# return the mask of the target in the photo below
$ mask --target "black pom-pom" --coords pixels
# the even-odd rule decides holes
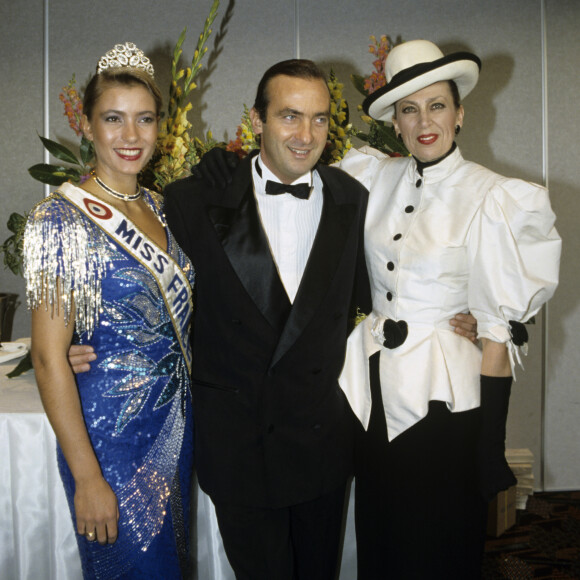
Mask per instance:
[[[510,331],[512,338],[513,343],[517,346],[521,346],[528,342],[528,333],[526,328],[524,324],[516,321],[510,320]]]
[[[404,343],[408,334],[408,326],[405,320],[396,321],[389,319],[384,322],[383,331],[384,340],[383,344],[386,348],[393,349],[398,347]]]

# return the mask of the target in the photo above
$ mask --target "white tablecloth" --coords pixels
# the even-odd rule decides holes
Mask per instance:
[[[11,380],[4,375],[11,371],[17,361],[0,364],[0,580],[77,580],[81,579],[80,564],[72,522],[56,465],[55,438],[42,407],[32,371]],[[192,501],[193,509],[192,552],[195,563],[191,578],[198,580],[234,580],[234,576],[225,556],[212,502],[196,485],[197,501]],[[340,580],[351,580],[356,577],[356,558],[351,497]]]

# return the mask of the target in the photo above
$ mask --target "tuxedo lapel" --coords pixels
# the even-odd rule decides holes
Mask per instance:
[[[226,190],[220,205],[207,206],[208,215],[230,263],[244,287],[260,311],[272,326],[280,331],[286,321],[290,308],[290,302],[279,276],[258,212],[253,190],[249,163],[242,162],[232,183]]]
[[[337,203],[337,195],[342,186],[339,181],[334,180],[332,184],[332,190],[326,182],[323,189],[324,200],[322,213],[320,222],[311,253],[289,316],[271,363],[273,366],[295,342],[322,304],[343,254],[345,245],[352,222],[358,210],[355,204]]]

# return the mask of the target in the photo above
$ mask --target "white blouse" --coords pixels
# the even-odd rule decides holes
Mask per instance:
[[[516,179],[505,178],[477,164],[464,160],[458,149],[439,163],[425,168],[421,177],[412,158],[390,158],[367,146],[359,151],[351,150],[340,164],[341,168],[362,182],[370,191],[365,227],[365,249],[372,290],[373,313],[355,328],[348,341],[346,360],[340,383],[355,413],[367,429],[370,417],[371,401],[368,357],[380,350],[380,378],[389,441],[426,416],[430,400],[444,401],[453,413],[479,407],[481,352],[476,345],[455,333],[448,321],[457,313],[470,311],[477,319],[479,336],[507,344],[512,367],[519,356],[509,334],[509,320],[528,321],[553,294],[558,280],[561,240],[554,226],[555,219],[546,188]],[[408,336],[402,345],[394,349],[383,348],[382,326],[386,318],[408,322]]]

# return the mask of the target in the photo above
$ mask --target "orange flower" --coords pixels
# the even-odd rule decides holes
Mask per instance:
[[[370,37],[372,44],[369,45],[369,52],[377,57],[373,62],[373,65],[375,69],[368,78],[364,79],[364,87],[368,92],[370,94],[386,84],[386,79],[384,69],[385,60],[391,48],[389,41],[386,35],[382,35],[379,42],[374,35]]]
[[[82,102],[75,88],[75,84],[76,80],[74,74],[67,86],[63,87],[59,98],[64,105],[64,115],[68,117],[68,121],[71,128],[79,138],[82,136],[81,123],[82,114],[83,114]]]

